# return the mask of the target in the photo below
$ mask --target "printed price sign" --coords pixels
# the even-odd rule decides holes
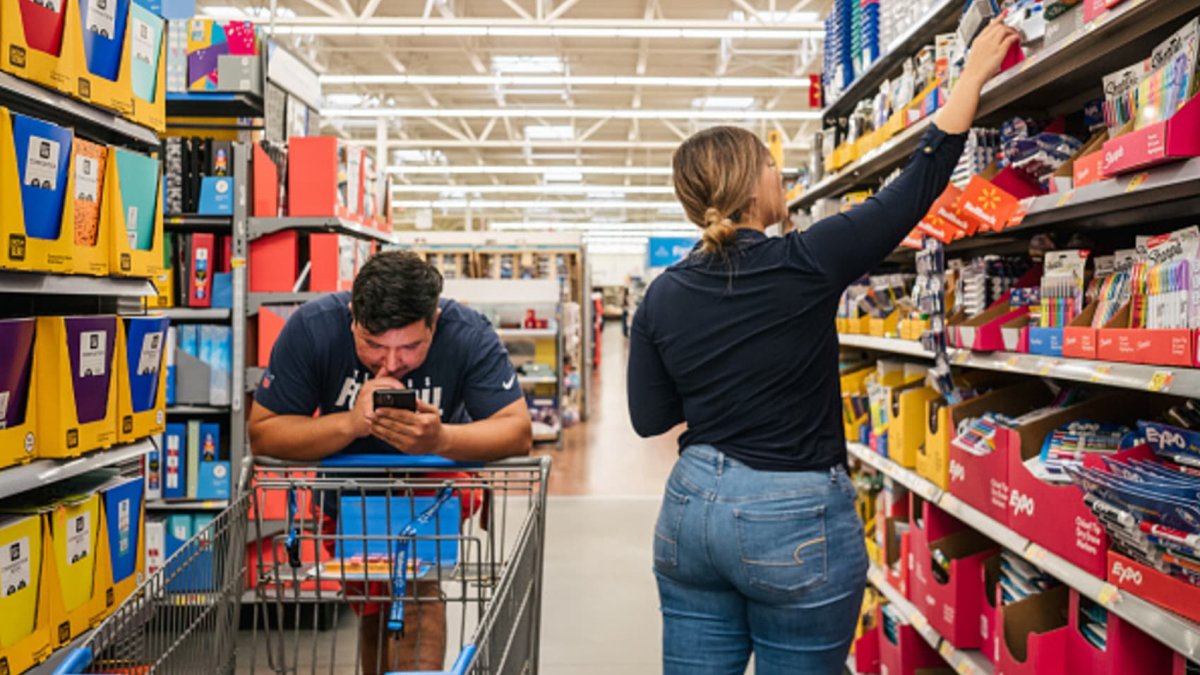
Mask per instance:
[[[1112,366],[1108,365],[1094,366],[1090,379],[1091,382],[1099,382],[1107,378],[1112,371]]]
[[[943,658],[948,659],[952,658],[955,651],[953,647],[950,643],[946,641],[942,641],[939,647],[939,652]]]
[[[964,660],[959,663],[956,668],[956,672],[962,675],[974,675],[975,669],[973,665],[969,662]]]
[[[1074,196],[1074,190],[1070,190],[1062,194],[1056,205],[1056,208],[1060,208],[1066,205],[1071,202]]]
[[[1147,389],[1153,392],[1168,392],[1173,380],[1173,372],[1166,370],[1159,370],[1153,374],[1148,384]]]
[[[1133,192],[1142,186],[1150,176],[1149,172],[1144,172],[1134,176],[1126,186],[1124,191],[1127,193]]]
[[[963,365],[969,360],[970,356],[970,352],[967,350],[960,350],[955,352],[952,361],[953,365]]]
[[[1119,590],[1111,584],[1105,583],[1100,590],[1097,597],[1099,603],[1107,607],[1111,607],[1116,604],[1120,597]]]

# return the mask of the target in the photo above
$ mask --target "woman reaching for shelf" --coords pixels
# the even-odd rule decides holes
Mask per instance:
[[[806,231],[768,239],[763,229],[788,217],[780,173],[761,141],[743,128],[719,127],[700,132],[681,144],[673,159],[675,190],[690,220],[703,229],[703,240],[690,257],[666,271],[650,287],[633,320],[628,381],[631,419],[640,436],[658,435],[686,421],[679,460],[667,484],[654,538],[654,564],[664,621],[663,638],[664,674],[742,674],[752,652],[758,673],[840,674],[853,636],[866,580],[867,563],[862,525],[854,509],[855,490],[846,473],[846,448],[841,424],[837,337],[833,319],[844,287],[881,262],[912,229],[944,189],[960,155],[984,86],[996,73],[1018,33],[996,21],[975,40],[960,79],[900,178],[852,211],[820,221]]]

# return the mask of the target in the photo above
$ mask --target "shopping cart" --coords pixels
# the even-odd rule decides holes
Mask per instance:
[[[274,673],[278,674],[440,672],[459,674],[538,673],[542,566],[548,458],[520,458],[482,465],[457,464],[437,457],[372,456],[334,457],[316,466],[259,461],[248,472],[253,478],[212,524],[177,551],[56,670],[56,675],[91,673]],[[251,629],[239,631],[239,621],[252,623]]]

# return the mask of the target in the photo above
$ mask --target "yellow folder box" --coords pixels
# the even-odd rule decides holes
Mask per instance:
[[[99,496],[95,493],[55,505],[51,513],[51,535],[57,573],[57,589],[61,597],[62,609],[67,615],[58,617],[62,621],[85,605],[93,598],[96,566],[99,525]],[[73,630],[71,634],[78,634],[79,630]]]
[[[165,268],[164,259],[164,233],[161,206],[162,201],[161,170],[153,177],[153,184],[143,176],[139,177],[145,186],[129,186],[138,189],[144,188],[154,190],[153,217],[150,246],[146,249],[134,248],[130,243],[127,231],[131,219],[136,219],[137,213],[123,197],[122,186],[122,173],[119,160],[120,152],[113,152],[106,167],[105,196],[101,219],[101,229],[110,231],[110,271],[111,275],[147,278],[154,278],[162,274]],[[130,178],[138,175],[131,171]]]
[[[868,321],[868,334],[875,337],[894,336],[897,332],[897,328],[899,321],[899,311],[894,311],[883,319],[871,318]]]
[[[915,468],[918,450],[925,441],[927,402],[939,396],[936,390],[917,382],[904,387],[890,389],[891,417],[888,427],[888,458],[906,468]]]
[[[0,6],[0,69],[23,79],[38,83],[44,86],[62,91],[69,90],[73,77],[73,60],[64,57],[65,29],[63,33],[63,41],[58,46],[58,55],[32,46],[27,42],[25,19],[21,0],[4,0]],[[27,8],[34,19],[52,21],[52,11],[45,7],[38,7],[31,2]],[[72,5],[76,0],[63,0],[62,5]],[[68,12],[65,6],[60,12]]]
[[[0,582],[4,587],[0,597],[0,614],[5,618],[0,623],[0,670],[15,673],[22,672],[45,660],[51,654],[49,604],[50,589],[45,574],[50,556],[44,555],[48,535],[46,521],[42,513],[7,516],[0,526],[0,551],[4,552],[5,563],[0,565]]]
[[[128,363],[130,349],[127,333],[127,320],[119,320],[116,353],[117,393],[118,443],[128,443],[162,433],[165,429],[166,391],[165,343],[167,326],[145,338],[157,340],[154,345],[144,344],[138,345],[141,354],[134,354],[139,360],[139,366],[148,358],[154,359],[157,376],[157,384],[152,408],[138,412],[134,411],[132,386]],[[157,349],[157,357],[152,353]]]
[[[132,0],[126,4],[124,13],[116,16],[115,20],[125,26],[116,78],[111,80],[89,70],[84,43],[84,30],[80,0],[66,0],[66,16],[63,40],[63,58],[69,60],[72,79],[67,93],[85,102],[103,107],[127,117],[133,112],[133,94],[131,70],[131,32],[128,28],[129,6],[133,4]],[[90,0],[101,4],[103,0]],[[108,0],[118,5],[115,0]]]
[[[12,423],[8,426],[0,429],[0,469],[30,461],[36,457],[37,447],[38,390],[39,379],[36,367],[36,358],[31,358],[29,366],[30,370],[27,387],[25,393],[26,399],[24,420],[19,424]],[[28,322],[36,323],[36,318],[19,318],[21,319],[0,320],[0,324],[15,323],[24,324]],[[0,357],[17,358],[19,355],[9,354]],[[31,352],[37,349],[33,346]],[[16,395],[10,391],[10,396]]]
[[[116,345],[118,316],[90,316],[86,317],[38,317],[34,359],[34,367],[40,383],[38,391],[38,456],[50,458],[74,457],[89,451],[113,446],[117,439],[117,404]],[[108,377],[106,390],[97,378]],[[105,390],[108,395],[98,398]]]

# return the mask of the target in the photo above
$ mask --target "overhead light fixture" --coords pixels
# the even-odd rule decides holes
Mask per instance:
[[[615,209],[638,210],[662,210],[673,207],[677,211],[682,211],[682,207],[675,202],[619,200],[486,200],[443,199],[439,200],[396,200],[391,203],[397,208],[468,209],[528,209],[547,208],[570,209]]]
[[[754,25],[754,23],[775,25],[796,24],[807,24],[818,22],[820,18],[818,12],[801,12],[771,11],[761,10],[749,15],[741,11],[733,11],[728,15],[729,21],[741,22]]]
[[[373,109],[333,108],[321,110],[320,114],[327,119],[348,118],[444,118],[513,119],[535,118],[548,119],[667,119],[723,121],[806,121],[822,119],[820,111],[801,111],[793,110],[775,111],[753,110],[703,109],[688,108],[684,109],[585,108],[558,107],[554,108],[519,108],[515,107],[495,108],[408,108],[382,107]]]
[[[579,180],[584,175],[637,176],[670,176],[672,172],[669,166],[614,166],[592,165],[568,166],[524,165],[466,165],[444,166],[412,166],[403,165],[388,167],[387,171],[395,174],[420,175],[547,175],[551,174],[577,176]]]
[[[201,13],[211,18],[231,20],[242,18],[249,18],[263,20],[269,20],[272,11],[267,7],[256,6],[252,7],[239,7],[224,5],[202,7]],[[293,19],[297,17],[296,12],[290,8],[280,7],[275,9],[275,18],[280,19]]]
[[[708,96],[693,99],[691,107],[703,110],[735,110],[740,111],[747,110],[753,107],[756,101],[755,97],[747,96]]]
[[[489,229],[500,231],[554,231],[624,233],[635,232],[650,233],[656,236],[696,236],[700,233],[698,227],[679,221],[649,222],[600,222],[592,219],[583,222],[543,221],[494,221],[489,223]]]
[[[575,138],[575,128],[571,125],[528,125],[524,127],[523,134],[526,139],[537,140],[570,140]]]
[[[448,86],[594,86],[688,88],[771,88],[810,89],[810,78],[778,77],[703,77],[631,75],[604,76],[567,74],[553,75],[444,75],[422,74],[375,74],[363,75],[341,74],[328,74],[319,77],[323,86],[347,85],[362,86],[397,85]]]
[[[355,108],[363,105],[368,99],[362,95],[350,93],[330,93],[324,95],[324,103],[331,106]]]
[[[603,22],[609,25],[596,25],[597,21],[577,21],[563,20],[541,24],[472,18],[462,19],[440,19],[435,22],[417,19],[378,18],[355,21],[340,21],[326,17],[302,17],[275,21],[273,26],[263,26],[276,35],[360,36],[397,37],[489,37],[609,39],[674,39],[753,40],[795,42],[807,39],[824,40],[824,28],[820,23],[770,24],[725,21],[615,20]],[[247,14],[245,18],[258,18]]]
[[[434,149],[420,149],[406,148],[402,149],[393,150],[392,154],[393,162],[401,163],[440,164],[448,161],[445,155],[442,151]]]
[[[392,194],[452,193],[465,194],[533,194],[560,195],[583,194],[600,197],[621,198],[628,194],[649,195],[673,195],[673,189],[669,186],[611,186],[588,184],[562,180],[548,180],[548,185],[446,185],[396,184],[391,187]],[[563,173],[554,177],[575,178]],[[576,174],[581,181],[582,175]]]
[[[543,180],[548,183],[556,182],[557,183],[578,183],[582,181],[583,175],[582,171],[572,170],[552,170],[543,172]]]
[[[504,55],[502,56],[493,56],[491,60],[491,71],[498,74],[507,73],[563,73],[565,66],[561,58],[557,56],[516,56]]]

